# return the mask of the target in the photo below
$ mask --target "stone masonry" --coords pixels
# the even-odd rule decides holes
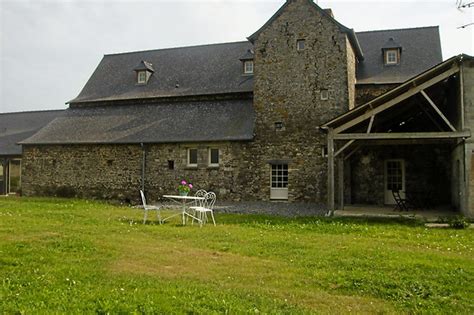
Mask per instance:
[[[243,149],[249,170],[240,173],[240,181],[248,183],[245,188],[245,196],[253,199],[268,200],[270,196],[270,161],[278,160],[289,162],[289,201],[301,201],[305,200],[326,203],[326,160],[322,155],[322,148],[326,146],[325,134],[317,127],[324,122],[347,111],[353,94],[347,85],[355,81],[355,60],[348,61],[348,57],[355,58],[351,46],[347,44],[347,37],[334,22],[313,7],[305,0],[290,1],[284,12],[259,34],[255,42],[255,65],[254,106],[257,114],[255,140]],[[298,51],[296,45],[298,40],[305,40],[305,50]],[[324,89],[329,91],[329,99],[322,100],[321,93]],[[280,131],[275,128],[277,121],[284,125]]]
[[[126,202],[139,200],[138,190],[141,189],[143,155],[145,151],[145,188],[151,200],[158,200],[163,194],[176,194],[178,183],[183,179],[195,184],[198,188],[217,192],[222,199],[240,200],[243,189],[242,184],[238,182],[239,173],[241,166],[246,164],[240,158],[241,144],[237,142],[224,142],[220,143],[159,144],[145,145],[142,149],[141,145],[53,145],[33,147],[26,146],[24,154],[23,165],[24,195],[38,195],[72,197],[81,197],[103,199],[113,199]],[[208,167],[208,148],[220,148],[220,167]],[[187,167],[187,148],[198,148],[198,167]],[[171,160],[174,167],[170,168]]]

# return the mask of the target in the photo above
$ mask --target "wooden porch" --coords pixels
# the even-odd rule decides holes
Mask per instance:
[[[461,59],[454,57],[411,79],[390,91],[367,103],[355,108],[320,127],[328,133],[328,209],[332,214],[342,213],[336,209],[344,209],[343,215],[351,213],[355,215],[416,216],[432,218],[467,212],[467,166],[471,160],[466,148],[466,142],[471,136],[471,132],[465,125],[463,96],[463,73],[460,66]],[[434,197],[439,197],[440,192],[446,192],[444,198],[449,200],[438,200],[438,205],[450,203],[445,209],[424,210],[401,213],[392,211],[393,207],[353,206],[352,202],[372,204],[393,203],[389,198],[373,200],[365,200],[359,196],[354,201],[350,195],[352,189],[349,185],[349,199],[346,193],[348,180],[350,185],[355,177],[351,175],[351,165],[358,154],[368,161],[364,167],[373,169],[376,176],[373,180],[383,181],[375,191],[373,187],[353,186],[366,188],[366,193],[378,194],[382,189],[387,197],[394,191],[405,192],[405,161],[411,162],[411,186],[409,190],[418,194],[422,191],[432,191]],[[425,169],[424,177],[417,173],[425,168],[411,153],[417,150],[431,150],[430,164],[438,167],[431,172],[436,175],[439,168],[443,173],[431,182]],[[396,162],[401,165],[395,170],[387,171],[381,176],[370,162],[368,152],[386,152],[375,156],[375,161]],[[446,187],[436,186],[436,182],[449,183]],[[456,208],[459,212],[450,212],[452,208]]]

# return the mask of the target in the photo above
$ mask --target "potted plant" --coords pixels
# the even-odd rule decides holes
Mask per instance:
[[[182,196],[187,196],[190,191],[193,187],[194,186],[190,183],[187,183],[186,180],[182,180],[179,185],[178,187],[179,195]]]

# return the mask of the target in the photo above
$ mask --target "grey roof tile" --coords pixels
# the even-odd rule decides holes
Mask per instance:
[[[133,69],[136,71],[146,70],[152,72],[154,72],[154,69],[152,63],[145,61],[141,61],[138,66],[137,66]]]
[[[253,60],[254,58],[254,53],[252,49],[248,49],[246,53],[239,58],[239,60],[244,61],[249,60]]]
[[[156,50],[105,55],[78,97],[71,101],[72,103],[170,97],[248,92],[253,92],[253,76],[243,75],[242,58],[248,56],[248,51],[254,47],[249,41]],[[438,27],[419,28],[360,32],[356,35],[366,58],[358,64],[357,75],[357,83],[400,83],[442,61],[441,48]],[[382,48],[391,38],[403,47],[400,65],[395,66],[383,66]],[[146,84],[136,84],[135,68],[142,60],[153,64],[154,73]]]
[[[33,111],[27,112],[5,113],[0,113],[0,156],[15,155],[22,155],[22,146],[17,144],[17,143],[28,138],[34,134],[40,129],[56,118],[60,116],[64,113],[64,110],[54,110],[50,111]]]
[[[253,108],[251,99],[241,100],[207,101],[197,102],[175,102],[144,105],[99,106],[68,109],[63,117],[58,118],[34,135],[21,143],[23,144],[60,144],[111,143],[115,144],[126,143],[165,143],[211,141],[228,141],[249,140],[253,139],[255,114]]]
[[[77,98],[69,103],[98,101],[121,100],[128,100],[132,99],[216,94],[228,93],[249,92],[253,91],[253,77],[243,75],[242,63],[239,59],[247,50],[252,49],[252,44],[247,41],[240,42],[165,49],[127,53],[105,55],[95,71]],[[136,74],[134,70],[137,64],[143,60],[152,63],[155,71],[146,85],[136,85]],[[180,88],[175,88],[177,83]]]
[[[442,62],[442,56],[439,29],[437,26],[429,27],[402,29],[385,30],[362,32],[358,32],[357,36],[364,52],[365,58],[363,62],[359,63],[357,71],[357,84],[366,84],[401,83],[418,74]],[[399,65],[384,65],[382,51],[386,43],[393,37],[393,42],[402,47],[401,59]]]

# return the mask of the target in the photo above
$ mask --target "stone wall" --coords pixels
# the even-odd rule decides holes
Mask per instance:
[[[369,146],[361,148],[350,160],[351,175],[345,181],[350,181],[351,191],[350,201],[355,204],[376,204],[380,205],[384,204],[385,160],[392,159],[403,159],[405,162],[405,175],[406,191],[413,191],[422,192],[431,191],[434,196],[433,202],[437,204],[450,204],[451,191],[450,190],[451,164],[451,149],[449,145],[440,145],[426,144],[424,145],[386,146]]]
[[[322,148],[326,146],[326,136],[317,127],[323,123],[348,110],[349,97],[347,37],[336,24],[317,10],[305,0],[289,1],[285,10],[259,34],[255,42],[254,105],[257,114],[255,140],[246,147],[243,152],[249,168],[248,172],[240,174],[241,180],[248,183],[244,194],[254,199],[266,200],[270,199],[270,161],[275,160],[289,161],[289,201],[310,201],[326,203],[327,163],[326,158],[322,157]],[[305,39],[305,49],[299,52],[296,46],[297,40]],[[321,100],[321,90],[329,90],[329,100]],[[276,130],[275,122],[283,122],[282,130]]]
[[[461,210],[463,214],[471,218],[474,218],[474,161],[473,157],[474,151],[474,136],[471,136],[470,138],[466,139],[464,148],[462,152],[459,152],[458,159],[463,161],[465,173],[464,172],[466,187],[461,187],[463,188],[460,194],[464,196]],[[463,80],[462,84],[463,88],[464,122],[464,127],[470,130],[473,135],[474,135],[474,60],[465,59],[462,64]]]
[[[356,103],[356,74],[357,62],[355,54],[353,49],[348,38],[346,38],[347,63],[347,77],[348,85],[347,83],[348,89],[348,101],[349,99],[348,109],[352,109],[355,107]]]
[[[59,145],[33,146],[25,145],[24,149],[23,168],[23,193],[28,196],[35,195],[113,199],[126,202],[139,200],[138,190],[141,189],[143,150],[140,145]],[[216,192],[220,199],[240,200],[243,189],[242,185],[247,184],[238,181],[239,173],[246,164],[239,158],[242,144],[238,142],[221,142],[223,143],[179,144],[163,144],[145,145],[145,189],[151,201],[155,201],[165,194],[176,194],[178,184],[183,178],[194,184],[197,189],[203,189]],[[219,167],[208,167],[208,151],[210,147],[219,149],[220,159]],[[198,148],[198,167],[187,167],[187,148]],[[174,168],[170,169],[169,161],[173,161]]]
[[[355,106],[359,106],[364,104],[373,99],[398,86],[398,84],[357,84],[355,92]]]

